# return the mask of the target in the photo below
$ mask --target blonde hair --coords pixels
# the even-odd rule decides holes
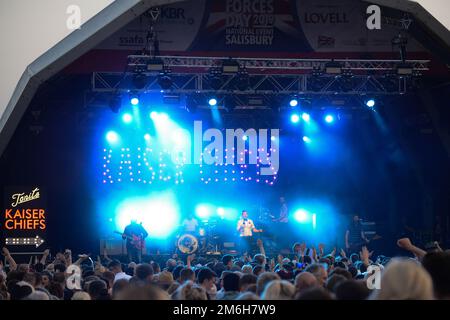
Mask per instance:
[[[261,298],[265,300],[291,300],[294,296],[296,290],[294,285],[289,282],[285,280],[275,280],[267,284],[263,293],[262,294]]]
[[[380,289],[375,291],[370,298],[374,300],[429,300],[433,299],[433,288],[431,276],[427,272],[419,263],[410,259],[400,258],[393,258],[388,264],[384,270],[381,278]]]
[[[176,290],[172,296],[174,300],[208,300],[206,290],[202,287],[196,284],[195,284],[191,281],[187,281]]]

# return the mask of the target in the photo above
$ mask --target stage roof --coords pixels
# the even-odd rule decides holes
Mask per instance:
[[[84,24],[81,29],[73,32],[29,65],[23,73],[5,110],[0,106],[1,117],[0,122],[0,155],[2,154],[35,93],[41,84],[47,80],[87,52],[94,48],[104,40],[152,7],[179,2],[183,0],[130,0],[126,1],[115,1]],[[422,35],[428,37],[428,47],[436,51],[436,56],[447,57],[450,46],[450,32],[418,3],[406,0],[362,0],[362,1],[381,5],[385,7],[399,10],[409,13],[422,23],[425,31]]]

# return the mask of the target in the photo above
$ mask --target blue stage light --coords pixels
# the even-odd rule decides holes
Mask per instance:
[[[208,219],[210,216],[212,211],[211,210],[210,206],[201,204],[202,205],[198,205],[195,210],[197,217],[198,217],[202,219]]]
[[[248,139],[248,136],[245,135],[241,138],[245,141],[249,140]]]
[[[331,123],[334,122],[334,118],[333,115],[328,114],[328,115],[325,116],[325,120],[327,123]]]
[[[132,115],[128,113],[124,113],[126,114],[123,114],[122,119],[123,122],[127,124],[131,123],[133,119]]]
[[[223,218],[225,214],[225,209],[221,207],[217,208],[217,213],[219,217]]]
[[[137,97],[133,97],[132,99],[131,97],[130,103],[134,106],[138,105],[139,103],[139,99]]]
[[[289,103],[290,106],[292,107],[296,107],[298,104],[298,100],[296,99],[291,99]]]
[[[153,120],[156,120],[158,116],[158,113],[156,111],[152,111],[150,114],[150,118]]]
[[[306,136],[303,136],[302,140],[306,143],[308,143],[308,144],[312,142],[310,138]]]
[[[302,117],[303,121],[308,122],[310,121],[310,115],[307,113],[302,113]]]
[[[144,138],[146,141],[150,141],[151,137],[150,134],[146,133],[144,136]]]
[[[303,209],[299,209],[294,212],[294,217],[296,221],[300,223],[304,223],[308,221],[309,217],[309,213],[307,210]]]
[[[370,99],[366,101],[366,102],[367,107],[370,107],[371,108],[375,106],[375,101],[374,99]]]
[[[290,118],[291,122],[294,123],[298,123],[300,119],[299,115],[297,114],[292,114]]]
[[[179,225],[180,217],[178,203],[174,195],[170,193],[161,193],[163,194],[152,195],[149,197],[128,199],[119,204],[119,205],[116,209],[116,226],[119,230],[123,230],[125,226],[129,224],[132,219],[142,224],[149,234],[149,238],[157,238],[164,239],[176,230],[178,223]]]
[[[211,106],[216,106],[217,104],[217,99],[215,98],[211,98],[208,100],[208,104]]]
[[[108,131],[106,135],[106,140],[111,144],[116,143],[119,139],[119,138],[118,134],[114,131]]]

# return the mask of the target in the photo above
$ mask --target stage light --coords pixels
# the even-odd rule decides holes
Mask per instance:
[[[150,114],[150,118],[153,120],[156,120],[158,117],[158,113],[156,111],[152,111]]]
[[[317,223],[317,218],[315,213],[313,213],[312,216],[312,225],[313,229],[316,229]]]
[[[326,63],[325,66],[325,73],[333,75],[340,75],[342,72],[342,65],[338,62],[336,62],[332,60],[332,61]]]
[[[150,134],[146,133],[144,136],[144,139],[147,141],[149,141],[151,138]]]
[[[133,97],[130,99],[130,103],[134,106],[138,105],[139,103],[139,98],[135,97]]]
[[[271,141],[275,141],[276,140],[275,136],[271,136]]]
[[[208,100],[208,104],[211,106],[216,106],[217,104],[217,99],[215,98],[211,98]]]
[[[169,117],[166,113],[159,113],[157,117],[158,120],[162,121],[166,121],[170,118]]]
[[[334,117],[331,115],[329,114],[324,117],[326,118],[324,118],[327,123],[331,123],[334,122]]]
[[[110,144],[115,143],[117,142],[119,138],[118,134],[114,131],[108,131],[106,135],[106,139]]]
[[[298,123],[300,119],[299,115],[297,114],[292,114],[290,118],[291,122],[294,123]]]
[[[308,122],[310,121],[310,115],[307,113],[302,113],[302,117],[303,121]]]
[[[164,69],[164,63],[161,59],[157,58],[152,58],[154,59],[149,60],[147,64],[147,70],[151,72],[162,72]]]
[[[290,100],[289,105],[292,107],[296,107],[298,104],[298,100],[294,98]]]
[[[148,231],[150,238],[156,238],[165,239],[176,230],[178,224],[180,219],[178,203],[176,197],[170,192],[154,194],[149,197],[143,197],[127,199],[119,204],[116,210],[116,226],[119,230],[123,230],[130,222],[132,220],[142,223],[143,227]]]
[[[197,217],[198,217],[202,219],[207,219],[210,217],[211,213],[211,209],[209,206],[205,205],[198,205],[195,210]]]
[[[223,218],[225,214],[225,209],[221,207],[217,208],[217,213],[219,217]]]
[[[309,137],[305,136],[304,135],[302,139],[305,143],[309,143],[307,144],[311,143],[311,139]]]
[[[309,215],[308,211],[307,211],[304,209],[299,209],[294,212],[294,217],[296,221],[300,223],[304,223],[308,221]]]
[[[132,115],[128,113],[124,113],[126,114],[123,114],[122,119],[123,122],[127,124],[131,123],[133,119]]]
[[[374,99],[370,99],[366,101],[366,106],[370,108],[374,107],[375,105],[375,101]]]
[[[248,139],[248,136],[245,135],[241,138],[245,141],[249,140]]]

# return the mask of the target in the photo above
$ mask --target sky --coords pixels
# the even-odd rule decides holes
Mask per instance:
[[[0,0],[0,58],[0,108],[0,115],[2,115],[25,68],[37,58],[73,31],[66,27],[66,21],[68,16],[66,12],[68,5],[78,5],[81,10],[81,22],[84,23],[115,0]],[[438,19],[446,28],[450,30],[450,0],[416,0]]]

